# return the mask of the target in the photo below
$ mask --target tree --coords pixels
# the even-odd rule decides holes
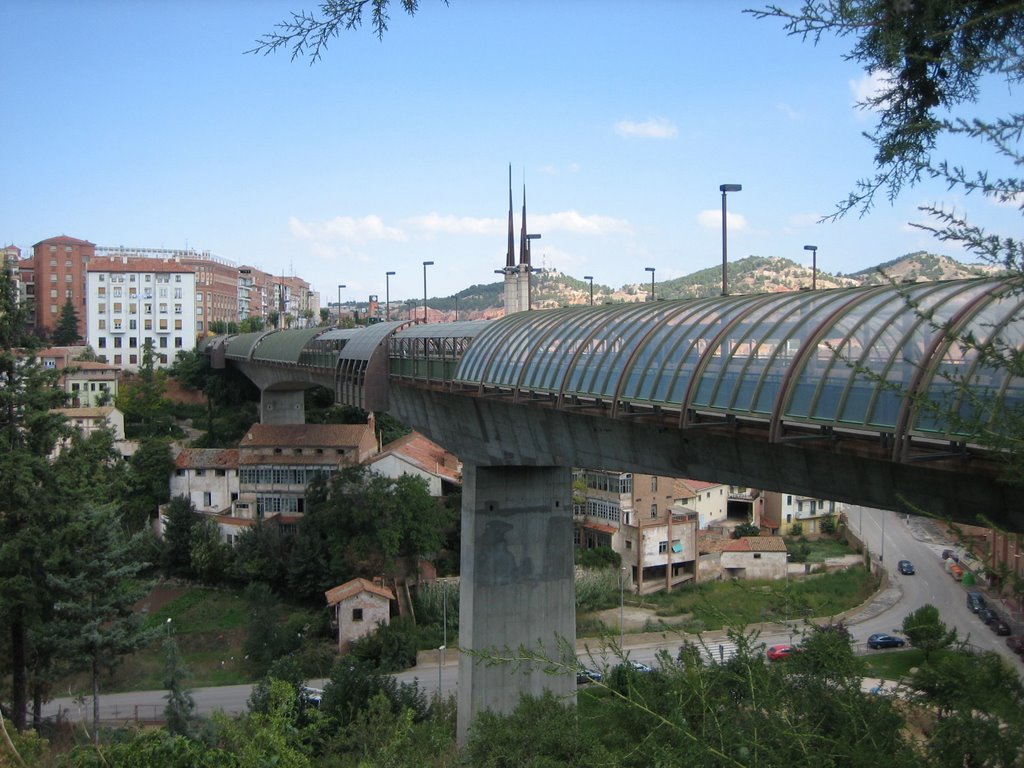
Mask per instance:
[[[145,527],[152,516],[156,514],[158,506],[170,500],[169,479],[174,470],[174,461],[168,443],[163,439],[152,437],[142,440],[138,449],[129,460],[129,466],[126,478],[126,488],[122,506],[124,522],[135,531]]]
[[[52,340],[55,345],[62,346],[68,346],[77,343],[81,338],[78,329],[79,320],[77,312],[70,298],[68,298],[62,308],[58,322],[53,334]]]
[[[269,33],[258,39],[256,47],[247,52],[268,54],[282,47],[291,48],[293,60],[308,54],[312,63],[320,59],[329,42],[341,31],[357,28],[362,25],[364,9],[370,5],[372,27],[378,39],[382,38],[389,20],[388,11],[389,0],[343,0],[339,2],[322,2],[320,8],[321,18],[305,11],[291,14],[291,19],[277,24],[278,32]],[[410,16],[415,14],[418,4],[417,0],[401,0],[402,7]]]
[[[172,426],[172,420],[168,409],[170,404],[165,398],[167,372],[157,368],[151,339],[147,339],[143,348],[141,362],[136,379],[122,383],[116,401],[117,408],[124,414],[126,426],[131,425],[139,437],[168,436]]]
[[[114,667],[122,656],[136,649],[152,638],[144,628],[142,616],[133,611],[133,605],[148,592],[149,586],[138,577],[145,565],[137,556],[142,544],[140,535],[126,536],[114,505],[87,506],[57,534],[67,542],[65,567],[52,570],[47,579],[57,596],[54,631],[67,640],[65,647],[71,658],[80,662],[89,672],[92,690],[94,740],[99,736],[99,682],[101,671]]]
[[[167,704],[164,710],[166,729],[173,735],[189,736],[191,729],[191,723],[195,707],[195,703],[190,691],[183,685],[190,672],[182,661],[177,643],[169,633],[163,644],[165,654],[164,685],[168,692],[166,696]]]
[[[176,496],[168,503],[165,512],[165,522],[163,536],[162,560],[161,565],[166,576],[190,577],[193,573],[191,558],[193,532],[200,520],[193,505],[186,496]]]
[[[946,648],[956,642],[957,632],[955,628],[949,630],[941,620],[939,611],[934,605],[925,604],[905,617],[903,623],[903,632],[913,646],[922,650],[926,660],[936,651]]]
[[[735,540],[743,537],[758,536],[760,535],[760,531],[759,527],[750,522],[746,522],[734,527],[732,536]]]
[[[50,410],[64,404],[66,395],[57,385],[57,372],[45,369],[34,355],[35,340],[26,332],[28,316],[7,270],[0,271],[0,623],[5,633],[3,650],[0,654],[0,668],[10,676],[13,727],[22,732],[27,726],[29,643],[29,630],[41,621],[47,604],[44,562],[51,546],[53,531],[58,530],[68,510],[59,503],[48,458],[59,439],[71,435],[63,418]]]

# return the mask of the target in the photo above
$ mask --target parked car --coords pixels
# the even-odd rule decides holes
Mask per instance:
[[[632,667],[635,671],[643,673],[649,673],[653,671],[651,667],[645,664],[638,661],[628,660],[628,665]]]
[[[978,608],[977,612],[978,618],[985,624],[987,625],[999,617],[995,610],[988,606],[983,604]]]
[[[902,648],[906,644],[904,639],[896,637],[883,633],[876,633],[869,636],[867,640],[867,646],[871,649],[894,648]]]
[[[899,561],[897,567],[900,573],[906,575],[911,575],[915,574],[915,569],[911,561],[905,559]]]
[[[1007,636],[1011,634],[1011,628],[1008,622],[1000,615],[996,614],[992,621],[988,622],[988,626],[999,636]]]
[[[775,645],[769,646],[766,653],[766,656],[769,661],[778,661],[786,658],[794,654],[797,650],[795,646],[788,644],[779,644]]]
[[[1024,635],[1014,635],[1006,637],[1006,644],[1009,649],[1016,654],[1024,656]]]
[[[984,598],[980,592],[974,591],[968,592],[966,597],[967,603],[967,607],[974,613],[978,613],[980,609],[986,605]]]
[[[944,560],[951,559],[955,562],[960,561],[954,550],[950,549],[944,549],[942,552],[942,559]]]
[[[577,685],[584,685],[593,682],[602,682],[603,677],[600,671],[585,667],[579,670],[578,670],[576,675]]]

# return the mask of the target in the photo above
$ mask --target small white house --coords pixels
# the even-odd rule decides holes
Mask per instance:
[[[334,609],[338,628],[338,647],[340,652],[345,652],[352,642],[374,631],[379,624],[387,625],[390,621],[390,606],[396,595],[389,589],[360,577],[325,592],[328,607]]]

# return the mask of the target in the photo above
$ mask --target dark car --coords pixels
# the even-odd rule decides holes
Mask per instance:
[[[602,673],[594,669],[584,667],[577,671],[576,680],[577,678],[577,685],[584,685],[593,682],[601,682],[603,678]]]
[[[966,596],[967,606],[973,613],[978,613],[980,608],[984,607],[986,603],[981,593],[976,591],[969,591]]]
[[[1006,637],[1006,644],[1009,649],[1016,654],[1024,656],[1024,635],[1015,635]]]
[[[1011,634],[1011,628],[1007,621],[997,614],[988,624],[989,628],[993,630],[998,636],[1007,636]]]
[[[999,617],[995,610],[986,605],[982,605],[977,611],[978,618],[986,625],[990,624]]]
[[[867,646],[871,649],[894,648],[901,648],[905,646],[905,640],[883,633],[877,633],[869,636],[867,640]]]
[[[899,561],[897,567],[900,573],[906,575],[911,575],[915,574],[915,569],[911,561],[903,559]]]

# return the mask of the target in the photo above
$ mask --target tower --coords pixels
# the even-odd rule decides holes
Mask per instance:
[[[519,262],[516,262],[514,228],[511,164],[509,170],[509,191],[508,242],[505,267],[501,270],[495,270],[504,274],[504,306],[506,315],[522,311],[528,311],[531,307],[531,274],[533,270],[531,264],[530,241],[541,236],[528,234],[526,223],[526,197],[525,182],[523,188],[523,201],[521,222]]]

